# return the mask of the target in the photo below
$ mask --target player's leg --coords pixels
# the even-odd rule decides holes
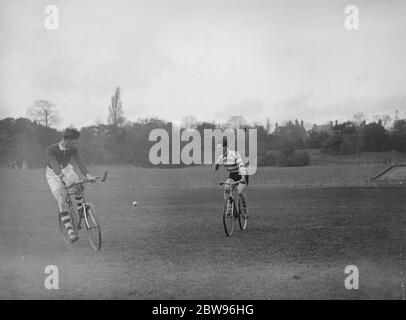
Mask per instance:
[[[62,170],[64,174],[70,182],[70,183],[74,183],[79,181],[80,179],[78,175],[76,173],[71,165],[69,164]],[[82,209],[83,201],[83,194],[82,196],[83,187],[81,186],[76,186],[74,191],[77,193],[74,198],[76,203],[76,207],[79,214],[80,215],[81,214],[80,210]]]
[[[79,216],[82,212],[83,204],[83,198],[82,193],[77,193],[79,194],[75,195],[75,199],[78,213],[79,213]]]
[[[224,199],[226,199],[231,196],[232,188],[230,184],[234,183],[235,181],[231,178],[227,178],[224,185]]]
[[[77,236],[74,231],[70,215],[69,216],[68,209],[69,211],[68,205],[66,202],[66,191],[62,182],[55,174],[51,169],[47,168],[46,177],[47,182],[53,195],[57,202],[58,206],[59,217],[60,217],[62,223],[65,227],[67,231],[70,240],[73,241],[77,239]]]
[[[62,223],[67,231],[70,240],[74,240],[77,236],[74,231],[71,219],[71,217],[68,210],[69,210],[68,205],[66,202],[66,193],[67,193],[66,189],[58,189],[53,192],[53,194],[58,204],[59,210],[59,215]]]
[[[238,195],[241,201],[241,205],[242,213],[243,214],[247,217],[248,217],[247,200],[246,189],[248,185],[248,176],[246,176],[246,184],[239,183],[237,191],[238,193]]]
[[[232,191],[232,188],[230,184],[234,183],[235,182],[232,178],[228,177],[230,178],[226,179],[224,186],[224,199],[228,199],[231,195]],[[227,214],[230,214],[232,209],[231,205],[232,204],[228,203],[227,210]]]

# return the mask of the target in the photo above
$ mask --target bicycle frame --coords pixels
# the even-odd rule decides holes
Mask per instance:
[[[247,183],[240,180],[232,183],[226,182],[220,182],[220,185],[227,185],[231,186],[231,194],[227,199],[227,200],[231,200],[232,202],[231,204],[235,203],[235,201],[236,197],[234,195],[237,188],[240,183],[245,184]],[[241,216],[240,215],[239,208],[237,208],[237,217]]]
[[[80,195],[82,198],[82,208],[81,213],[80,213],[78,218],[78,222],[74,221],[74,228],[76,229],[80,229],[81,227],[81,222],[83,218],[83,214],[86,209],[87,202],[86,202],[84,194],[84,184],[92,182],[94,182],[97,180],[105,181],[107,176],[107,172],[105,172],[103,176],[99,176],[92,179],[88,179],[88,178],[80,180],[68,186],[65,186],[65,190],[67,191],[66,198],[65,200],[74,213],[74,218],[77,218],[77,210],[72,206],[73,202],[71,198],[71,196],[76,196]],[[79,187],[78,190],[73,190],[71,189],[75,187]]]
[[[83,218],[83,214],[85,210],[87,202],[86,201],[84,195],[84,188],[82,185],[82,188],[78,191],[68,191],[70,187],[65,188],[67,192],[65,200],[68,205],[72,210],[72,215],[74,215],[74,219],[79,221],[73,221],[73,223],[75,231],[78,231],[75,229],[81,229],[81,223]],[[82,206],[79,215],[78,209],[80,208],[75,209],[71,196],[79,196],[79,194],[82,198]]]
[[[66,201],[70,206],[72,202],[70,198],[71,195],[82,195],[83,201],[83,203],[86,203],[84,197],[84,184],[92,182],[92,183],[97,181],[98,180],[102,181],[103,182],[106,180],[107,176],[107,172],[108,171],[104,172],[103,176],[98,176],[91,179],[87,178],[86,179],[82,179],[68,186],[63,187],[67,192]],[[79,190],[69,191],[71,188],[78,186],[79,186]]]
[[[65,184],[64,188],[66,191],[66,195],[65,200],[69,207],[69,213],[71,217],[73,229],[76,233],[81,227],[82,219],[86,220],[85,221],[85,225],[90,243],[92,247],[96,250],[100,250],[102,241],[100,227],[95,210],[92,204],[85,200],[84,191],[84,184],[91,182],[95,182],[100,179],[100,181],[105,182],[107,175],[106,171],[102,177],[95,177],[91,179],[84,179],[77,181],[77,182],[67,186]],[[70,196],[81,196],[82,200],[81,207],[76,208],[73,204],[73,200]],[[63,227],[59,219],[61,231],[64,235]],[[96,240],[92,237],[96,236]],[[65,240],[66,240],[65,234],[64,236]]]
[[[236,197],[234,195],[236,190],[239,183],[245,183],[240,181],[237,181],[232,183],[226,182],[220,182],[220,185],[227,185],[231,186],[231,195],[225,199],[225,210],[223,214],[223,222],[225,230],[227,236],[231,236],[233,232],[234,228],[234,221],[238,219],[241,231],[246,229],[247,222],[245,217],[241,215],[240,202],[235,200]],[[229,206],[231,206],[231,215],[229,215],[228,210]],[[228,226],[229,224],[228,219],[231,219],[231,224],[229,228]]]

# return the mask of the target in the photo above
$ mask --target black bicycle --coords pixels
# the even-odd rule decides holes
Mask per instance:
[[[93,205],[85,200],[84,195],[84,184],[99,180],[103,182],[107,179],[107,172],[104,172],[103,176],[99,176],[92,179],[83,179],[64,188],[67,190],[66,202],[69,208],[68,212],[71,219],[74,232],[77,233],[82,227],[82,221],[84,220],[90,245],[96,250],[100,250],[102,242],[101,230],[95,209]],[[80,194],[83,198],[82,206],[76,209],[70,196],[76,196]],[[60,218],[59,219],[59,226],[64,239],[67,243],[71,243],[69,240],[68,233]]]
[[[227,236],[231,236],[234,230],[235,219],[236,221],[238,218],[239,225],[241,230],[245,230],[247,226],[247,219],[242,213],[241,205],[242,207],[241,201],[239,197],[237,197],[237,201],[235,201],[234,193],[237,188],[238,184],[243,182],[237,181],[233,183],[224,182],[220,182],[220,185],[230,185],[232,189],[231,195],[226,199],[225,199],[223,215],[223,223],[225,232]]]

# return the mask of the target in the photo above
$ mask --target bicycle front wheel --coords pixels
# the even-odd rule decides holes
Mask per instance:
[[[227,236],[231,236],[234,230],[234,224],[235,218],[234,216],[235,206],[232,200],[231,199],[227,199],[225,202],[224,206],[223,217],[223,223],[225,232]],[[227,208],[230,202],[231,210],[230,212],[227,212]]]
[[[96,250],[100,250],[102,242],[101,231],[96,212],[93,205],[87,202],[86,207],[86,211],[84,215],[85,223],[87,231],[89,241],[92,248]]]
[[[237,200],[238,204],[238,215],[239,225],[241,230],[245,230],[247,226],[247,218],[241,214],[242,212],[242,207],[241,200],[239,199]]]

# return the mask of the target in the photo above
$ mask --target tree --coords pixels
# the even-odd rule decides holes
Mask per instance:
[[[394,123],[391,134],[392,141],[393,147],[394,150],[402,152],[406,151],[406,119],[399,119],[394,122]]]
[[[114,128],[121,126],[125,123],[125,119],[123,116],[122,104],[121,99],[121,91],[119,86],[117,86],[114,94],[111,98],[111,103],[109,107],[109,110],[108,123],[113,125]]]
[[[366,125],[363,130],[363,135],[362,139],[363,143],[363,151],[383,151],[390,150],[390,146],[391,147],[388,133],[383,126],[381,121],[378,121],[378,123],[373,122]]]
[[[0,121],[0,163],[2,164],[16,162],[21,166],[23,161],[27,161],[30,167],[41,167],[44,163],[45,148],[59,139],[61,134],[55,129],[36,123],[24,118],[12,119],[13,118],[8,118]]]
[[[270,119],[271,118],[267,117],[266,122],[266,131],[269,135],[271,132],[271,124]]]
[[[354,121],[353,119],[354,124],[358,127],[366,120],[366,115],[363,113],[360,112],[356,113],[353,117]]]
[[[379,115],[374,115],[373,118],[376,123],[381,122],[383,126],[387,129],[389,128],[392,121],[391,117],[388,115],[387,114],[381,115],[377,114]]]
[[[28,116],[35,122],[39,124],[43,124],[44,126],[49,127],[56,124],[59,121],[56,108],[54,104],[51,102],[44,100],[37,100],[32,107],[29,108],[27,112]]]
[[[242,116],[231,116],[228,120],[226,124],[226,126],[233,129],[237,129],[241,128],[247,124],[245,120]]]
[[[319,132],[315,131],[310,131],[310,132],[306,141],[306,147],[314,149],[318,149],[322,147],[324,142],[328,140],[329,139],[329,135],[327,132],[323,131]]]

